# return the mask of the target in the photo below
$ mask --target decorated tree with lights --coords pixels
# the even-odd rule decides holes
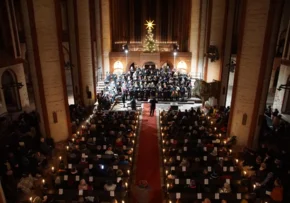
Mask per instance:
[[[155,24],[154,25],[154,21],[146,21],[146,22],[145,26],[146,24],[147,33],[145,37],[144,48],[144,52],[153,52],[157,51],[157,47],[156,43],[154,39],[154,34],[152,32],[153,28]]]

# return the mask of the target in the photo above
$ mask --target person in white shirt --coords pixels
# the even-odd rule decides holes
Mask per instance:
[[[112,155],[115,153],[112,151],[112,147],[108,147],[108,148],[105,152],[105,154]]]
[[[107,191],[115,191],[116,188],[116,184],[113,184],[112,182],[108,182],[104,185],[104,189]]]

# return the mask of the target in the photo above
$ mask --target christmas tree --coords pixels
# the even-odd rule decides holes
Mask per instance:
[[[155,26],[154,21],[146,21],[146,24],[144,24],[148,27],[146,27],[147,31],[147,33],[145,37],[144,48],[144,52],[153,52],[157,51],[157,48],[156,43],[153,37],[154,37],[154,34],[152,32],[154,24]]]

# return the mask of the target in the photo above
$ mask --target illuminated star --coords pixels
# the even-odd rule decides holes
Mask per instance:
[[[150,21],[147,21],[146,19],[146,24],[145,24],[147,29],[153,29],[153,28],[155,24],[154,25],[154,20]]]

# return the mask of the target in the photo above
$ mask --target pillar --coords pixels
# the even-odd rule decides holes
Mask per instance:
[[[80,95],[81,101],[85,106],[89,106],[94,104],[95,100],[95,91],[96,87],[94,79],[94,62],[92,41],[91,34],[90,6],[89,0],[84,0],[80,1],[78,0],[74,0],[75,17],[76,19],[75,21],[76,43],[78,62],[78,73],[80,89]]]
[[[98,72],[97,70],[98,81],[101,81],[103,78],[103,73],[102,69],[103,65],[102,48],[102,36],[101,23],[101,19],[100,2],[102,0],[95,0],[95,4],[96,12],[95,11],[96,19],[96,27],[95,25],[96,31],[96,46],[97,68]]]
[[[281,11],[283,4],[283,0],[258,0],[254,1],[246,0],[242,2],[241,9],[242,9],[241,13],[240,33],[237,56],[237,67],[234,81],[231,110],[228,127],[228,133],[232,136],[237,136],[237,146],[244,146],[255,147],[263,117],[266,100],[275,51],[279,27],[279,23],[281,19]]]
[[[78,71],[79,69],[79,65],[77,52],[76,37],[76,30],[75,23],[77,19],[76,18],[74,10],[74,0],[67,0],[67,11],[68,21],[69,41],[69,48],[71,64],[73,65],[71,72],[72,71],[73,90],[74,95],[75,103],[79,103],[81,99],[80,94],[80,84]]]
[[[229,64],[231,63],[232,43],[233,29],[234,25],[234,21],[237,10],[237,4],[236,0],[231,0],[227,2],[228,4],[227,14],[225,20],[225,24],[224,29],[225,27],[224,34],[224,38],[225,36],[223,51],[222,49],[223,54],[221,58],[221,65],[222,69],[221,76],[221,90],[219,100],[219,106],[225,106],[226,104],[227,97],[227,93],[229,81],[230,68]]]
[[[200,20],[201,4],[201,0],[192,0],[191,3],[191,14],[190,33],[190,41],[189,50],[192,54],[191,62],[191,66],[189,70],[187,71],[191,73],[191,75],[195,77],[198,76],[198,57],[199,51],[198,53],[199,47],[199,42],[200,34],[199,36],[200,28]]]
[[[30,64],[32,80],[35,98],[36,108],[40,116],[40,127],[42,135],[53,138],[55,142],[66,140],[70,134],[70,122],[66,87],[64,69],[64,60],[62,51],[61,28],[60,5],[58,0],[23,0],[21,3],[27,48],[28,58]]]
[[[217,47],[219,54],[219,60],[213,62],[212,63],[208,57],[207,58],[207,62],[205,80],[209,82],[211,82],[214,80],[220,80],[221,78],[222,63],[221,63],[223,55],[224,44],[226,40],[225,39],[224,34],[226,30],[227,20],[227,13],[228,9],[227,8],[229,1],[230,0],[221,0],[217,1],[215,0],[211,0],[211,8],[210,23],[210,27],[208,31],[209,36],[209,40],[208,45],[212,45]]]
[[[197,52],[198,50],[197,57],[197,75],[196,77],[203,79],[204,77],[204,72],[205,60],[204,54],[206,50],[206,37],[207,19],[209,7],[207,6],[209,5],[208,1],[201,1],[200,3],[199,22],[198,43],[198,47]]]
[[[106,0],[98,0],[100,1],[101,19],[101,29],[102,51],[103,65],[102,63],[103,72],[103,76],[106,76],[110,71],[109,52],[110,54],[111,48],[111,38],[110,19],[110,1]]]

